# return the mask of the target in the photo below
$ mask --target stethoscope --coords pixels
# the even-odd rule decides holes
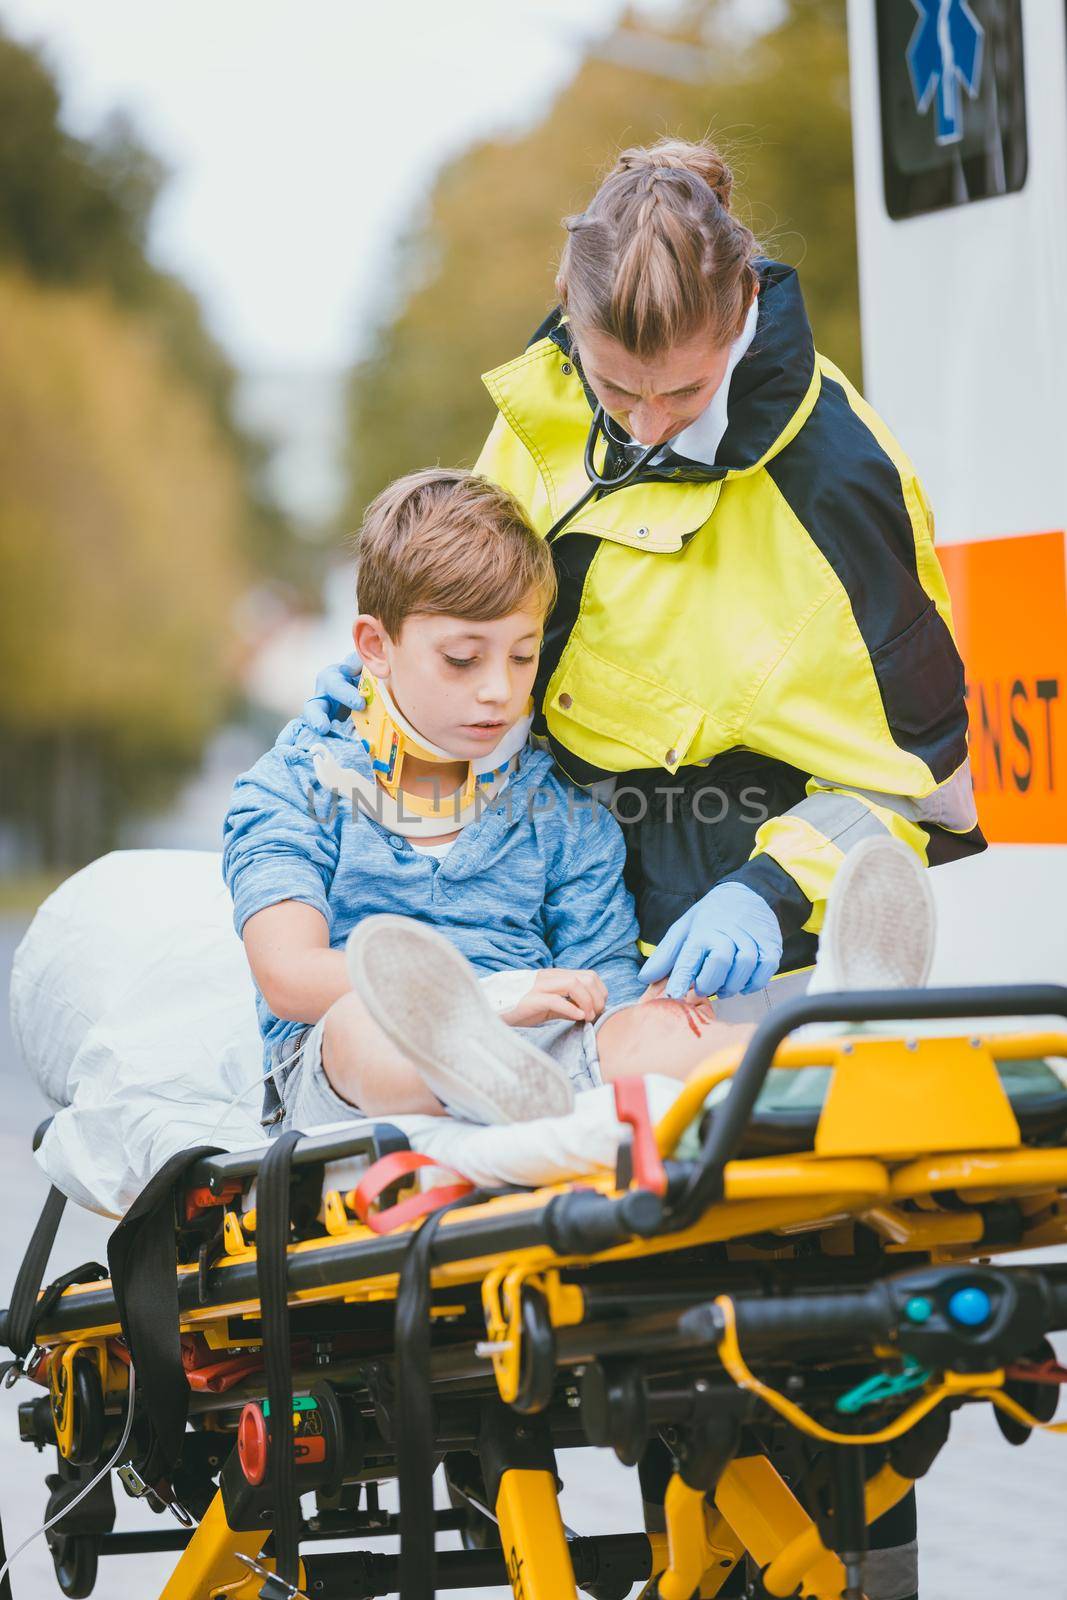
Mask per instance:
[[[549,529],[545,539],[549,542],[593,499],[599,494],[616,490],[632,483],[664,448],[663,444],[654,444],[645,448],[637,458],[624,466],[622,471],[612,477],[597,469],[595,462],[596,447],[602,436],[606,446],[613,444],[622,449],[633,442],[628,436],[619,436],[611,431],[611,422],[602,405],[596,404],[587,437],[584,455],[584,467],[590,482],[589,488]],[[610,450],[605,450],[605,467],[610,457]]]

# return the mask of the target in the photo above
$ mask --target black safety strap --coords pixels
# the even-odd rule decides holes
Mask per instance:
[[[22,1361],[32,1347],[38,1311],[38,1297],[57,1232],[66,1206],[66,1196],[54,1185],[49,1192],[18,1271],[6,1317],[4,1341],[18,1361]]]
[[[199,1159],[218,1153],[217,1147],[205,1146],[177,1153],[154,1175],[114,1230],[108,1242],[108,1261],[122,1329],[137,1375],[138,1397],[148,1424],[148,1442],[143,1456],[135,1463],[142,1478],[166,1498],[169,1493],[169,1479],[180,1454],[188,1416],[189,1390],[181,1358],[177,1266],[175,1187],[182,1175]]]
[[[485,1201],[486,1193],[475,1191],[429,1215],[413,1235],[404,1255],[399,1277],[395,1317],[395,1348],[396,1370],[394,1422],[400,1509],[399,1600],[433,1600],[436,1590],[436,1557],[433,1494],[434,1447],[435,1443],[431,1377],[431,1273],[433,1244],[441,1221],[448,1212]]]
[[[15,1359],[0,1365],[0,1382],[14,1369],[21,1371],[25,1358],[32,1349],[39,1320],[50,1312],[65,1289],[75,1283],[93,1281],[107,1276],[107,1269],[95,1262],[85,1263],[52,1281],[41,1295],[41,1286],[61,1220],[65,1210],[67,1198],[57,1187],[51,1186],[20,1266],[12,1292],[10,1304],[3,1316],[0,1337]],[[0,1600],[13,1600],[10,1574],[5,1572],[0,1584]],[[0,1521],[0,1569],[6,1564],[7,1558],[2,1525]]]
[[[269,1468],[274,1508],[273,1530],[276,1578],[295,1589],[299,1575],[299,1501],[294,1482],[293,1453],[291,1342],[288,1303],[288,1248],[291,1224],[290,1172],[293,1149],[303,1135],[291,1128],[274,1138],[258,1172],[256,1198],[256,1260],[269,1415]],[[268,1581],[260,1594],[266,1596],[281,1593],[277,1582]]]

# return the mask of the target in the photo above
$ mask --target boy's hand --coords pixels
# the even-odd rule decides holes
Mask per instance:
[[[581,1022],[591,1022],[602,1013],[607,1001],[607,992],[604,984],[595,971],[583,969],[561,969],[551,968],[538,971],[531,989],[511,1010],[501,1013],[501,1020],[511,1026],[530,1026],[558,1018]]]

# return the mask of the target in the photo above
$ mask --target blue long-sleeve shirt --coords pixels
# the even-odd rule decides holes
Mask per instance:
[[[439,929],[468,959],[480,975],[512,968],[595,968],[614,1003],[639,998],[637,923],[632,899],[621,878],[625,851],[621,828],[608,810],[560,775],[548,753],[528,746],[521,754],[519,768],[492,807],[466,826],[442,861],[420,852],[387,825],[317,781],[312,747],[323,746],[340,764],[372,777],[371,760],[346,723],[333,724],[325,736],[297,717],[283,729],[272,749],[236,780],[224,828],[222,871],[234,901],[234,925],[240,936],[249,917],[272,904],[291,899],[314,906],[327,919],[331,948],[343,947],[354,926],[367,915],[386,912],[414,917]],[[273,1049],[307,1023],[277,1018],[257,991],[257,1009],[268,1069]]]

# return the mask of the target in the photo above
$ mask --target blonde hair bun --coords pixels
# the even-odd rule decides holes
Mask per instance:
[[[758,250],[752,232],[729,210],[733,181],[729,166],[712,143],[665,139],[650,147],[625,149],[583,213],[564,220],[568,231],[556,284],[579,344],[588,331],[603,331],[640,359],[651,359],[691,336],[702,335],[718,347],[739,335],[758,284],[752,261]]]
[[[709,141],[696,142],[664,138],[651,147],[634,147],[620,152],[616,165],[611,174],[654,169],[682,169],[702,179],[716,196],[724,208],[729,209],[733,186],[733,175],[731,169],[716,146]]]

